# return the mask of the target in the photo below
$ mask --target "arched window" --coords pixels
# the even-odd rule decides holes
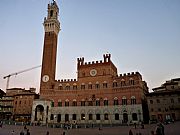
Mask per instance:
[[[130,78],[129,83],[130,85],[134,85],[134,81],[133,78]]]
[[[92,89],[92,84],[93,83],[89,82],[88,87],[88,89]]]
[[[136,100],[135,96],[132,96],[131,99],[131,104],[136,104]]]
[[[126,84],[125,85],[125,80],[123,78],[121,81],[121,86],[125,86]]]
[[[66,89],[65,87],[66,90],[70,90],[70,84],[68,82],[66,85]]]
[[[83,98],[81,101],[81,106],[85,106],[85,100]]]
[[[100,87],[100,86],[99,82],[96,82],[95,87],[97,89],[101,88]]]
[[[122,99],[122,105],[127,105],[127,100],[125,96],[123,96]]]
[[[50,17],[54,16],[53,15],[53,10],[50,10]]]
[[[81,85],[81,89],[84,90],[85,88],[85,84],[83,82]]]
[[[60,100],[58,100],[58,107],[61,107],[62,105],[62,101]]]
[[[114,105],[119,105],[118,100],[118,98],[116,96],[114,99]]]
[[[73,90],[77,90],[77,84],[75,82],[73,85]]]
[[[54,101],[51,101],[51,107],[54,107]]]
[[[69,100],[67,98],[65,101],[65,106],[69,106]]]
[[[58,89],[61,90],[63,89],[62,84],[59,84]]]
[[[103,88],[107,88],[107,82],[105,80],[103,83]]]
[[[72,103],[72,106],[77,106],[77,102],[75,98]]]
[[[113,83],[113,87],[117,87],[118,85],[116,80],[114,80]]]
[[[96,106],[100,106],[100,100],[98,99],[96,99]]]
[[[108,106],[108,99],[106,97],[104,100],[104,106]]]
[[[93,106],[93,103],[91,97],[88,102],[88,106]]]

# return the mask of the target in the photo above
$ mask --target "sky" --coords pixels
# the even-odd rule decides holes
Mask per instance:
[[[114,64],[115,64],[118,70],[118,74],[133,72],[137,71],[141,73],[143,78],[147,83],[150,91],[154,88],[159,86],[166,81],[175,78],[180,78],[180,0],[56,0],[60,9],[59,18],[61,25],[61,30],[59,34],[58,41],[56,79],[75,79],[77,70],[77,57],[84,57],[87,62],[91,61],[102,60],[103,58],[103,54],[110,53]],[[42,64],[42,60],[44,33],[44,29],[42,24],[44,19],[47,15],[47,5],[51,0],[0,0],[0,89],[5,91],[7,80],[3,78],[4,76],[37,66]],[[11,76],[9,84],[9,88],[15,87],[28,89],[31,87],[36,87],[38,94],[39,90],[41,68],[37,68],[35,69],[21,73],[15,76]]]

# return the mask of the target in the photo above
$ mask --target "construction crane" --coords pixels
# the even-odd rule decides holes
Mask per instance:
[[[8,75],[3,77],[3,79],[6,79],[7,77],[6,90],[10,87],[9,86],[10,77],[15,75],[15,76],[21,73],[29,71],[40,67],[42,66],[40,65],[38,66],[37,66],[23,70],[15,73],[12,73]]]

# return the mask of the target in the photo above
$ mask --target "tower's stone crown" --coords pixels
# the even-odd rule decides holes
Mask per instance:
[[[44,24],[43,22],[45,32],[56,32],[54,33],[58,34],[60,30],[60,22],[58,21],[58,17],[59,9],[55,1],[51,2],[53,3],[48,4],[48,13],[47,17],[44,18]]]

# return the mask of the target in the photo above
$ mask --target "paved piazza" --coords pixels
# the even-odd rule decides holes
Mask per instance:
[[[150,135],[150,131],[155,129],[156,124],[152,124],[150,125],[145,125],[145,129],[140,129],[140,127],[139,127],[136,129],[135,130],[133,126],[129,126],[111,127],[105,127],[100,130],[97,128],[86,128],[72,129],[68,130],[66,135],[128,135],[129,128],[130,130],[131,128],[134,134],[135,135],[140,132],[143,135]],[[62,135],[63,129],[59,128],[50,128],[38,126],[27,126],[27,127],[30,131],[31,135],[46,135],[46,132],[49,131],[50,133],[50,135]],[[7,125],[3,125],[3,128],[0,128],[0,135],[11,135],[11,133],[14,129],[15,133],[14,135],[19,135],[21,130],[23,129],[23,126]],[[180,135],[180,122],[176,122],[166,125],[165,126],[165,135]]]

